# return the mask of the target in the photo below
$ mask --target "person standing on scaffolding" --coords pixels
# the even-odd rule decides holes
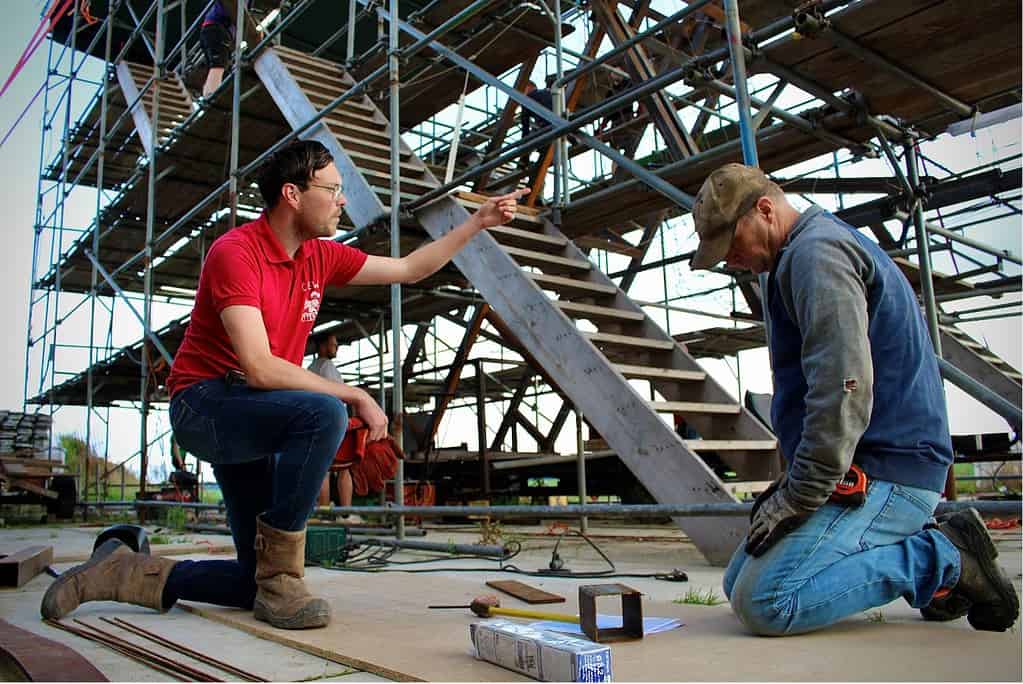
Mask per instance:
[[[250,610],[256,618],[282,629],[321,628],[331,621],[328,602],[310,595],[303,581],[306,522],[345,432],[349,407],[370,426],[370,441],[387,437],[388,418],[369,392],[323,378],[300,366],[326,286],[415,283],[443,268],[478,232],[512,219],[521,191],[488,199],[473,215],[442,237],[401,258],[375,256],[326,238],[334,235],[346,202],[340,174],[329,151],[318,141],[299,141],[280,149],[261,166],[258,184],[266,209],[257,220],[230,230],[211,244],[202,268],[193,312],[167,382],[172,429],[180,446],[210,464],[222,492],[238,556],[236,560],[178,561],[136,553],[115,539],[102,544],[87,562],[66,572],[49,587],[40,606],[44,619],[60,619],[88,600],[115,600],[167,611],[179,598]]]
[[[199,36],[200,44],[208,66],[208,70],[203,89],[203,98],[207,98],[220,87],[226,67],[231,60],[235,36],[237,0],[214,0],[204,17]],[[250,23],[246,15],[245,36],[250,48],[260,35]],[[247,8],[252,0],[246,0]]]

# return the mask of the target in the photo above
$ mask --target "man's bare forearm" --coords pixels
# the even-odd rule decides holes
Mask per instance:
[[[443,237],[419,248],[405,258],[408,265],[409,277],[409,282],[417,282],[433,274],[445,265],[476,235],[482,230],[482,225],[475,214],[464,222],[454,228]]]
[[[284,389],[309,391],[334,396],[346,402],[351,403],[361,398],[362,391],[342,383],[327,380],[314,373],[273,355],[258,361],[257,368],[246,370],[248,385],[258,389]]]

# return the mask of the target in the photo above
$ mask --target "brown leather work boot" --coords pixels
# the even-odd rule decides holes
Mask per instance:
[[[257,518],[257,532],[254,547],[257,553],[255,581],[258,587],[253,612],[255,618],[267,622],[275,627],[286,629],[302,629],[323,627],[330,623],[330,608],[325,600],[311,596],[304,583],[304,555],[306,531],[289,532],[273,528]]]
[[[168,575],[176,562],[168,559],[135,552],[118,540],[110,539],[97,548],[88,561],[65,572],[50,585],[43,598],[40,609],[43,619],[60,619],[75,610],[81,603],[100,600],[118,601],[153,608],[163,613],[162,596]]]
[[[1019,600],[1011,580],[995,561],[997,551],[984,522],[976,509],[970,508],[952,514],[938,524],[937,529],[959,549],[961,560],[961,570],[959,580],[944,599],[946,614],[953,614],[967,607],[967,619],[975,629],[990,631],[1005,631],[1015,623],[1019,613]]]

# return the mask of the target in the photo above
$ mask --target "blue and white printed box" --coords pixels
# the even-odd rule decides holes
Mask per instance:
[[[470,637],[475,650],[476,657],[528,676],[539,681],[580,682],[612,682],[611,652],[609,647],[591,641],[554,632],[541,630],[503,620],[490,620],[470,624]]]

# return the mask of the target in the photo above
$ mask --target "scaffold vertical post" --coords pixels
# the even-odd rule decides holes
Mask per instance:
[[[103,204],[106,146],[108,99],[108,87],[110,82],[113,27],[113,17],[116,13],[119,3],[112,3],[105,24],[105,34],[103,70],[101,85],[99,142],[97,154],[96,208],[93,225],[92,246],[93,253],[99,257],[100,251],[100,220]],[[94,408],[94,380],[93,367],[97,359],[95,346],[96,304],[98,277],[97,267],[93,265],[91,269],[89,296],[90,300],[88,357],[86,402],[87,406],[85,430],[86,454],[92,445],[92,424]],[[97,494],[99,491],[99,472],[101,460],[97,458]]]
[[[580,506],[585,505],[588,497],[587,493],[586,470],[585,454],[583,434],[583,418],[581,413],[577,407],[575,411],[576,423],[576,437],[578,494]],[[588,531],[588,518],[584,516],[580,518],[580,531],[585,535]]]
[[[750,114],[750,99],[748,89],[744,46],[743,48],[737,0],[724,0],[724,4],[729,51],[736,94],[736,102],[739,112],[740,136],[744,161],[748,166],[759,166],[755,137],[755,133]]]
[[[237,223],[238,189],[238,169],[240,134],[240,121],[241,79],[242,71],[241,66],[242,50],[241,46],[245,25],[245,2],[238,0],[235,19],[234,64],[232,99],[229,193],[230,209],[229,229],[234,227]]]
[[[390,0],[389,47],[388,54],[389,78],[390,166],[390,252],[392,258],[401,258],[400,229],[400,156],[401,148],[399,95],[400,91],[398,50],[400,29],[398,0]],[[399,447],[403,447],[403,391],[401,371],[402,287],[396,283],[391,286],[392,362],[392,425],[396,426],[393,436]],[[404,461],[399,459],[395,485],[395,504],[404,505]],[[405,520],[402,515],[397,521],[397,539],[405,539]]]
[[[150,148],[151,152],[148,168],[147,203],[143,290],[143,327],[145,332],[151,328],[152,306],[152,274],[153,240],[156,216],[156,189],[160,134],[160,99],[164,69],[165,13],[164,0],[156,0],[156,40],[154,60],[154,72],[151,114]],[[150,343],[146,340],[141,347],[141,384],[141,421],[139,495],[144,496],[146,492],[148,456],[149,375],[150,371],[149,356]]]
[[[940,359],[942,355],[937,307],[935,296],[929,242],[930,237],[925,224],[923,204],[921,197],[921,184],[918,169],[918,155],[915,141],[910,140],[904,145],[909,182],[913,192],[913,215],[920,273],[920,286],[929,333],[936,354]]]
[[[355,35],[358,9],[357,4],[357,0],[349,0],[348,19],[348,27],[346,51],[346,63],[349,69],[354,62],[355,40]]]
[[[56,200],[60,208],[57,235],[57,259],[63,253],[64,205],[68,196],[68,178],[70,162],[70,148],[72,95],[74,82],[76,78],[75,57],[79,19],[78,3],[76,1],[72,21],[72,25],[70,37],[69,66],[66,93],[66,104],[62,142],[62,168],[59,191]],[[61,269],[57,269],[55,284],[53,337],[51,344],[50,378],[50,404],[51,426],[55,408],[53,392],[57,381],[57,346],[59,327],[61,319],[60,310],[60,294],[63,283]],[[87,498],[89,479],[88,443],[85,452],[82,463],[83,481],[82,496]],[[87,519],[87,506],[83,511],[83,519]],[[52,426],[50,443],[52,447]]]

